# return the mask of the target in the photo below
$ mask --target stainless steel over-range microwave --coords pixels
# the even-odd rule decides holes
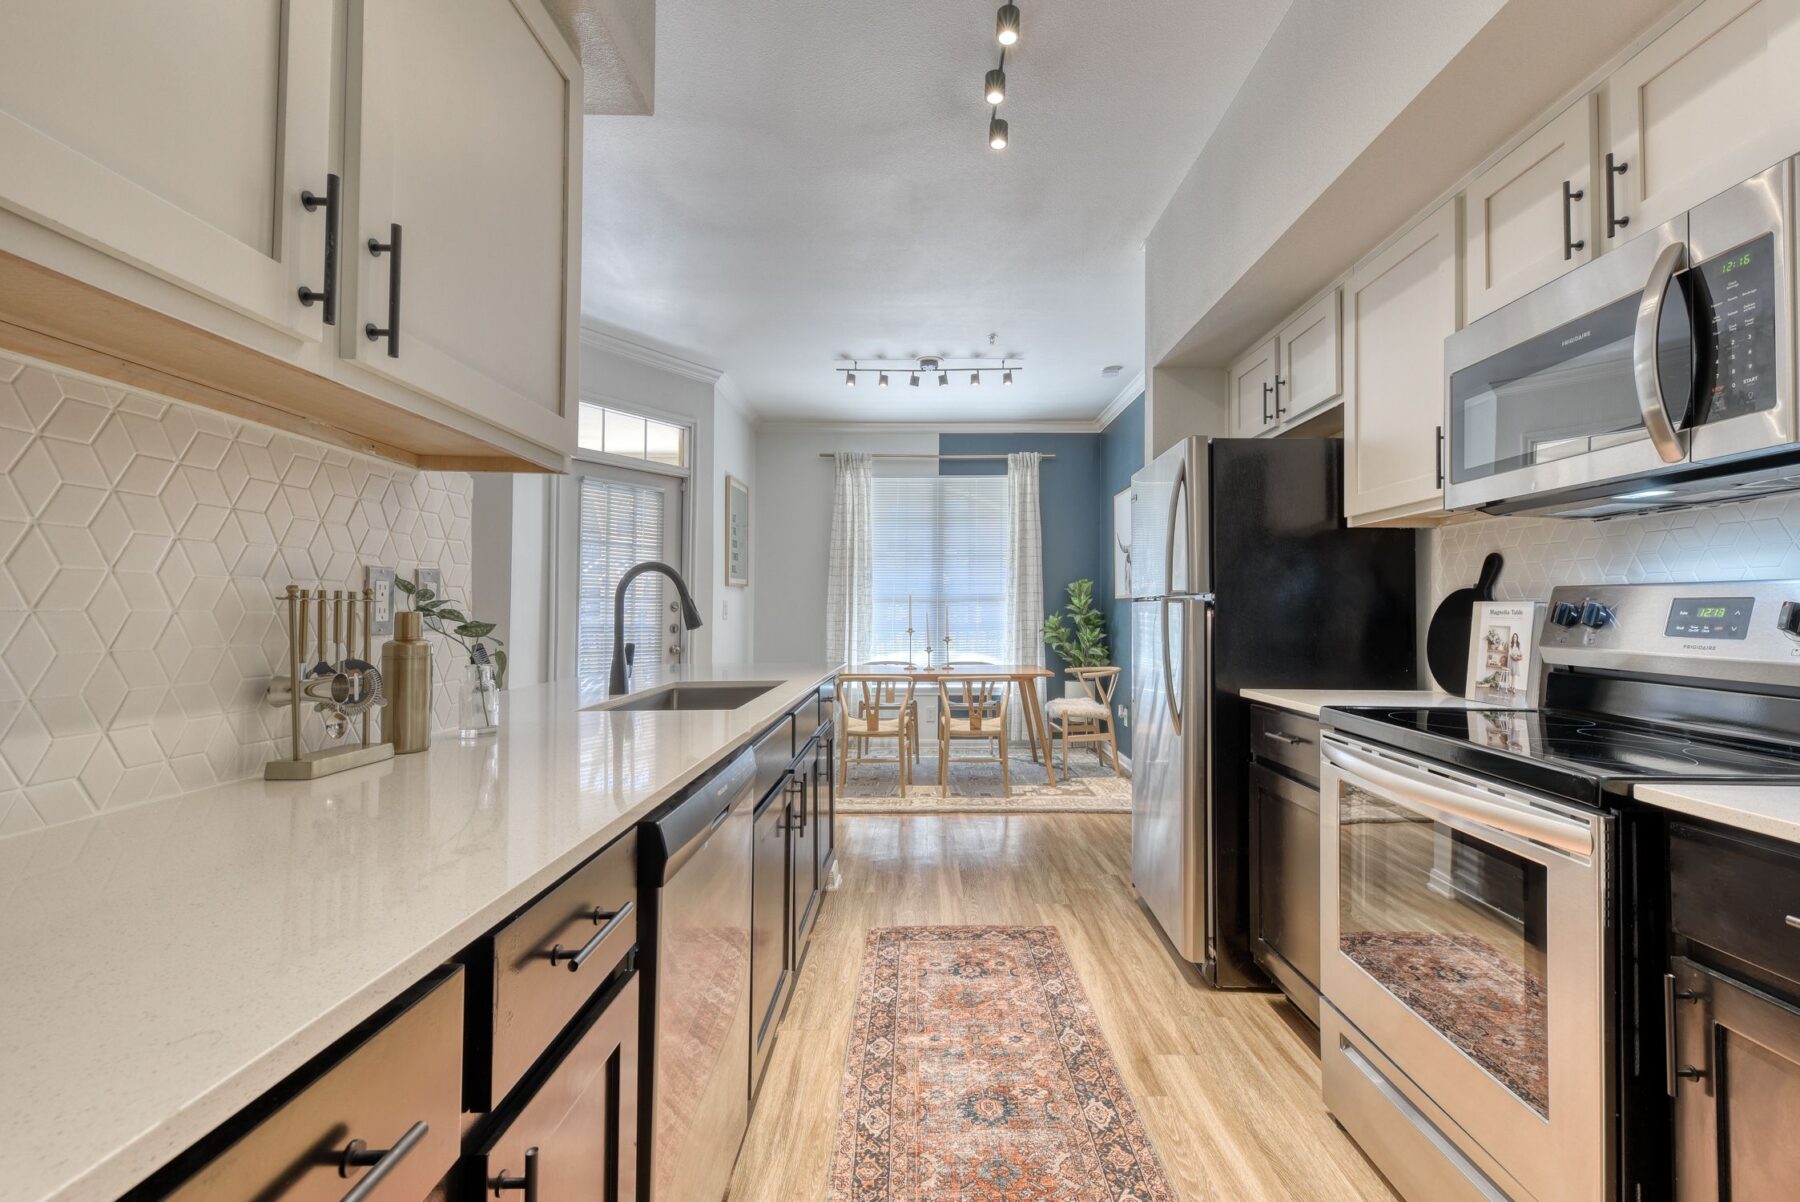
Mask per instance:
[[[1783,162],[1465,327],[1446,341],[1445,508],[1595,517],[1735,499],[1800,488],[1800,440],[1794,390],[1794,161]]]

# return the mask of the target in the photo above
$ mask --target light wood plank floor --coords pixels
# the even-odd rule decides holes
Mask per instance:
[[[1305,1021],[1273,995],[1213,992],[1177,962],[1131,894],[1129,817],[1124,815],[1043,814],[1000,817],[985,815],[858,816],[840,818],[842,887],[828,897],[730,1188],[730,1202],[815,1202],[824,1196],[864,938],[871,926],[951,923],[1044,924],[1058,927],[1176,1190],[1190,1202],[1394,1202],[1390,1189],[1328,1115],[1319,1097],[1319,1068]]]

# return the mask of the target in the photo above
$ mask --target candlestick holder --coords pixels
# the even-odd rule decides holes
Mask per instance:
[[[373,742],[373,712],[386,702],[381,674],[371,661],[374,596],[372,589],[310,592],[290,583],[285,594],[289,638],[288,679],[271,683],[270,704],[291,706],[290,756],[265,763],[265,780],[310,780],[393,758],[392,744]],[[360,721],[360,742],[304,752],[304,714],[309,708],[320,715],[329,738],[340,739]],[[315,604],[317,614],[316,659],[309,667],[309,617]],[[360,630],[360,657],[352,655]]]

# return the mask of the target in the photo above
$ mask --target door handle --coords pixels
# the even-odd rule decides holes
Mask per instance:
[[[1662,390],[1657,353],[1657,335],[1670,286],[1685,257],[1685,244],[1674,242],[1663,248],[1652,267],[1637,314],[1632,351],[1634,376],[1643,424],[1661,459],[1667,463],[1678,463],[1686,457],[1686,451],[1670,417]]]
[[[1663,980],[1664,1005],[1666,1094],[1673,1099],[1678,1093],[1678,1083],[1680,1079],[1699,1079],[1706,1076],[1705,1070],[1689,1066],[1677,1067],[1677,1058],[1675,1007],[1677,1001],[1697,1002],[1702,997],[1698,992],[1677,990],[1675,974],[1665,972]]]
[[[1284,381],[1282,377],[1277,375],[1274,380],[1274,417],[1278,421],[1284,416],[1281,400],[1281,390],[1284,383],[1291,385],[1291,381]]]
[[[309,190],[302,191],[300,199],[303,206],[309,213],[323,204],[326,222],[323,265],[324,283],[319,291],[303,285],[298,289],[298,297],[302,304],[309,307],[316,302],[323,303],[322,322],[329,327],[336,324],[338,285],[338,249],[341,203],[341,178],[335,172],[327,175],[326,195],[322,199]]]
[[[1606,187],[1605,200],[1609,238],[1615,236],[1618,230],[1627,227],[1630,223],[1630,215],[1620,216],[1615,215],[1615,177],[1624,174],[1628,171],[1629,164],[1624,162],[1616,162],[1614,154],[1610,152],[1605,156]]]
[[[424,1138],[429,1130],[428,1123],[422,1120],[414,1123],[389,1149],[375,1150],[369,1149],[365,1141],[357,1138],[351,1141],[343,1154],[339,1167],[340,1177],[348,1178],[354,1169],[365,1166],[369,1169],[343,1197],[341,1202],[366,1202],[376,1188]]]
[[[1445,437],[1444,426],[1440,424],[1436,428],[1436,487],[1441,491],[1445,485],[1445,465],[1444,461],[1445,449]]]
[[[1182,712],[1177,698],[1179,690],[1173,674],[1170,644],[1169,599],[1166,595],[1159,603],[1164,678],[1167,685],[1167,701],[1174,733],[1179,737],[1182,733]],[[1172,592],[1174,586],[1174,551],[1177,534],[1176,521],[1181,493],[1187,483],[1187,463],[1184,457],[1177,468],[1174,485],[1172,489],[1166,543],[1165,571],[1167,575],[1167,589]]]
[[[524,1152],[525,1171],[521,1176],[510,1175],[503,1170],[486,1183],[496,1196],[508,1191],[522,1191],[525,1202],[538,1202],[538,1168],[539,1148],[531,1147]]]
[[[365,323],[365,336],[372,342],[387,338],[387,357],[399,358],[402,251],[402,226],[391,222],[389,241],[384,243],[371,236],[367,243],[369,253],[376,258],[385,253],[389,256],[389,280],[387,326],[379,327],[372,322]]]
[[[1585,248],[1585,239],[1578,240],[1573,237],[1572,205],[1576,201],[1583,199],[1585,192],[1581,189],[1573,189],[1571,180],[1564,180],[1563,185],[1563,225],[1564,257],[1565,261],[1572,259],[1574,252]]]
[[[635,907],[633,902],[627,900],[616,912],[608,913],[596,906],[592,912],[592,920],[603,925],[578,951],[565,951],[560,944],[555,945],[549,955],[550,963],[554,965],[566,960],[570,971],[578,971],[600,946],[633,914]]]
[[[1269,382],[1265,381],[1262,386],[1263,404],[1263,423],[1266,425],[1272,421],[1269,404],[1272,386]]]
[[[1313,740],[1287,734],[1282,732],[1270,731],[1263,731],[1264,737],[1289,746],[1312,745]]]

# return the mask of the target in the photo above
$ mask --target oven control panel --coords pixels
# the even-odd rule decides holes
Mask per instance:
[[[1757,582],[1560,586],[1553,591],[1539,647],[1547,665],[1800,687],[1800,580]]]

